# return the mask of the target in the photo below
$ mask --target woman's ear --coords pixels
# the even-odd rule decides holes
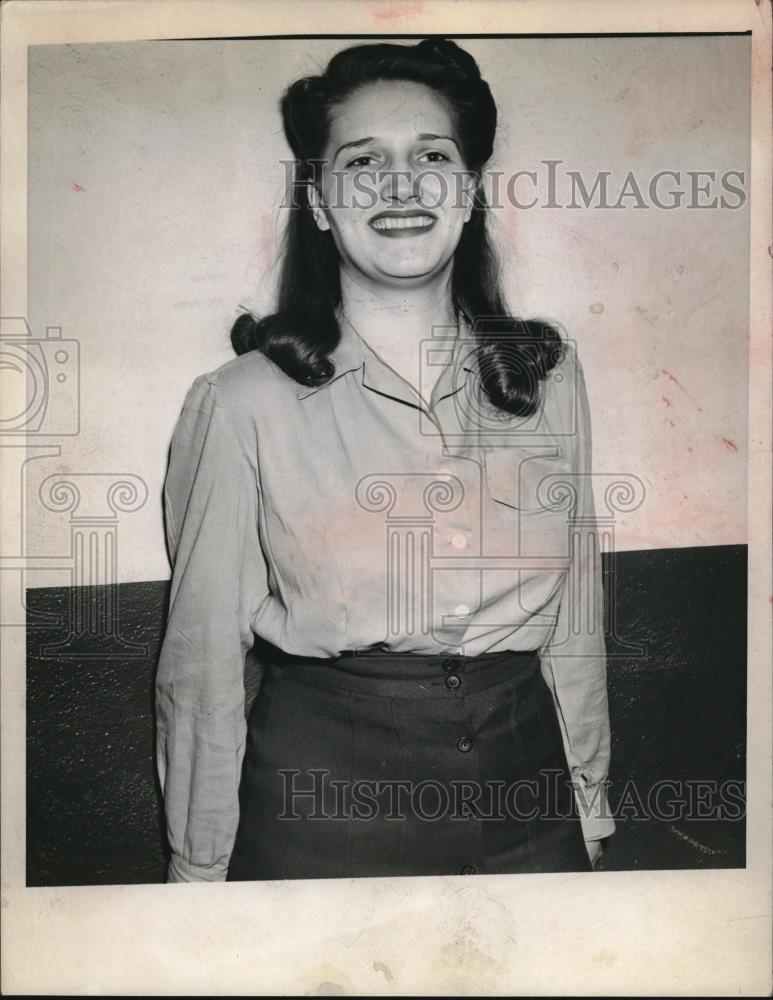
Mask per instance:
[[[328,231],[330,227],[327,217],[321,203],[321,199],[318,191],[314,184],[310,183],[307,187],[308,199],[314,220],[320,231]]]

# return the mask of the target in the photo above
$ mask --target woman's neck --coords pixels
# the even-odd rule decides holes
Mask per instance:
[[[438,372],[420,365],[420,342],[432,336],[433,327],[455,327],[457,323],[450,290],[450,273],[431,285],[411,290],[371,288],[358,282],[342,270],[341,276],[342,314],[366,343],[377,355],[415,388],[427,401]],[[423,385],[418,385],[420,369],[423,373]]]

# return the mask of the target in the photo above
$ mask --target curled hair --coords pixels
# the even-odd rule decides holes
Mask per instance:
[[[316,166],[323,160],[334,113],[343,102],[362,87],[381,81],[409,81],[427,86],[445,103],[454,121],[464,164],[479,180],[471,214],[454,254],[451,287],[454,312],[464,318],[474,333],[482,389],[493,406],[518,416],[527,416],[537,410],[541,380],[560,359],[562,342],[557,330],[541,321],[517,319],[508,312],[502,293],[498,262],[487,231],[488,206],[480,188],[481,171],[492,154],[497,122],[497,106],[474,58],[450,39],[428,38],[410,46],[387,43],[355,45],[334,54],[322,75],[303,77],[290,85],[281,98],[280,106],[285,135],[295,157],[293,185],[299,189],[314,182]],[[341,303],[339,257],[330,232],[318,230],[307,198],[303,197],[291,211],[284,235],[276,311],[257,320],[248,312],[236,318],[230,337],[236,354],[260,349],[292,379],[307,385],[322,385],[335,374],[329,356],[342,337],[336,313]]]

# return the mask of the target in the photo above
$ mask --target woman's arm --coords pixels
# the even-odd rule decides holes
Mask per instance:
[[[164,798],[168,837],[172,853],[167,882],[225,880],[239,818],[238,789],[246,735],[244,707],[244,658],[254,639],[250,625],[256,608],[267,593],[267,573],[259,542],[256,450],[241,440],[219,395],[216,375],[197,378],[189,391],[173,436],[164,493],[167,537],[173,571],[167,627],[159,662],[156,685],[157,765]]]
[[[551,638],[541,651],[542,671],[554,698],[586,842],[597,841],[613,833],[616,826],[609,811],[605,784],[608,774],[610,751],[610,730],[608,713],[601,557],[596,529],[592,476],[591,416],[582,367],[573,347],[568,352],[570,367],[568,381],[577,391],[572,400],[577,418],[577,431],[571,446],[577,503],[574,514],[572,560],[565,582],[556,626]],[[589,845],[589,853],[595,854],[593,847]]]

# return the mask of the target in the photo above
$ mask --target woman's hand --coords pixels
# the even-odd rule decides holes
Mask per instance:
[[[593,870],[595,871],[603,854],[603,844],[601,840],[595,840],[587,841],[586,839],[585,844],[591,865]]]

